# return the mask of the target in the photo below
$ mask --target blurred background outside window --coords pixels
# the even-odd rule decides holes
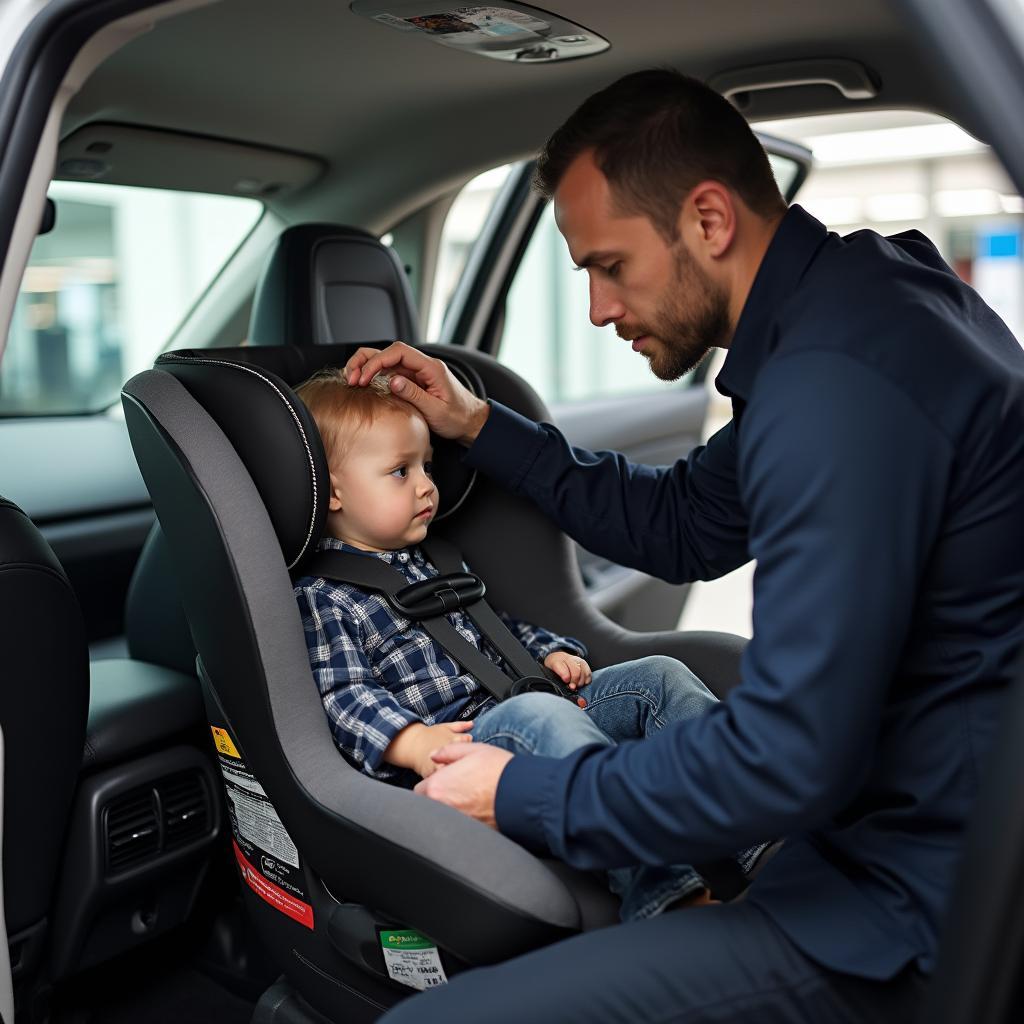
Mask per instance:
[[[97,411],[115,403],[123,380],[146,368],[260,217],[263,204],[250,199],[78,182],[53,182],[48,195],[56,202],[56,227],[35,241],[17,300],[0,377],[0,415],[55,415]]]

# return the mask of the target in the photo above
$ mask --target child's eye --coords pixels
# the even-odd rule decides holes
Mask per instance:
[[[424,464],[424,471],[428,476],[432,476],[433,472],[433,463],[427,460]]]
[[[407,475],[407,468],[404,464],[392,470],[390,475],[395,476],[404,479]]]

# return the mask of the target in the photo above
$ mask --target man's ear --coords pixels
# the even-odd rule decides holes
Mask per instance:
[[[721,183],[713,180],[699,182],[684,199],[679,218],[679,231],[698,251],[702,251],[712,259],[718,259],[727,254],[735,238],[737,226],[736,208],[732,194],[728,188]]]
[[[336,512],[341,511],[342,505],[340,487],[337,479],[334,474],[330,474],[330,481],[329,512]]]

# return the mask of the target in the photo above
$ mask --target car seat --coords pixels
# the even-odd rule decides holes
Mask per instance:
[[[44,953],[61,855],[68,826],[70,808],[82,761],[89,700],[88,646],[82,613],[68,579],[54,553],[25,513],[10,501],[0,497],[0,649],[3,653],[3,687],[0,693],[0,720],[6,745],[3,811],[3,867],[4,901],[15,993],[20,1009],[28,1013],[38,991],[46,984]]]
[[[344,763],[333,744],[314,684],[288,572],[311,550],[323,524],[326,468],[316,429],[290,388],[323,366],[343,364],[355,346],[289,345],[170,353],[124,387],[124,407],[132,442],[164,531],[198,653],[211,723],[217,730],[223,765],[244,805],[261,786],[271,806],[258,805],[275,851],[260,851],[258,864],[238,849],[249,913],[296,991],[331,1020],[371,1020],[408,992],[387,977],[380,932],[410,926],[436,942],[447,972],[502,959],[615,918],[616,906],[600,880],[536,858],[505,838],[446,808],[365,777]],[[595,667],[659,652],[685,659],[719,693],[737,680],[741,639],[720,634],[631,633],[603,618],[587,602],[570,541],[532,506],[465,471],[453,446],[437,446],[442,529],[456,539],[470,564],[487,582],[495,606],[585,640]],[[527,384],[488,356],[432,345],[463,379],[528,416],[545,417],[543,404]],[[232,806],[236,826],[253,808]]]

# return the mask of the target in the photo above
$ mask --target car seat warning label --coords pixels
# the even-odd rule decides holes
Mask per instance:
[[[441,963],[437,947],[421,934],[413,930],[380,931],[382,951],[389,976],[396,982],[421,990],[438,986],[448,981]]]
[[[223,780],[234,840],[234,850],[242,877],[256,895],[283,913],[309,928],[313,929],[313,910],[306,897],[303,874],[297,850],[263,788],[244,763],[231,737],[225,729],[211,726]]]

